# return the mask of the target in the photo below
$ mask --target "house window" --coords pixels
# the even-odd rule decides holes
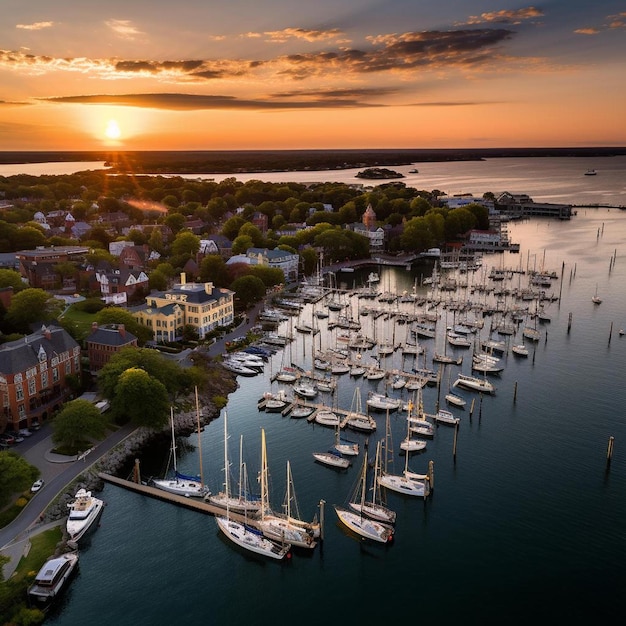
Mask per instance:
[[[35,395],[36,391],[36,381],[33,377],[28,380],[28,390],[29,396],[31,396]]]
[[[15,385],[16,399],[19,400],[23,400],[24,398],[23,387],[21,383]]]
[[[58,382],[59,380],[59,371],[58,367],[54,367],[52,371],[53,375],[53,382]]]
[[[18,411],[20,419],[21,420],[25,418],[26,416],[25,408],[23,404],[20,404],[18,407]]]
[[[44,389],[48,387],[48,373],[49,372],[45,371],[41,373],[41,378],[42,388]]]

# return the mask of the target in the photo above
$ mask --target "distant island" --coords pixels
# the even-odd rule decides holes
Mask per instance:
[[[356,174],[355,177],[359,178],[370,179],[395,179],[404,178],[405,176],[397,171],[391,170],[387,168],[368,168]]]
[[[116,172],[148,173],[153,174],[230,174],[305,171],[323,171],[368,168],[382,168],[404,166],[413,166],[417,163],[455,161],[474,161],[493,158],[546,157],[606,157],[626,154],[626,147],[596,147],[592,148],[516,148],[484,149],[386,149],[342,150],[338,149],[318,150],[162,151],[0,151],[0,164],[20,164],[29,163],[99,161],[106,162]]]

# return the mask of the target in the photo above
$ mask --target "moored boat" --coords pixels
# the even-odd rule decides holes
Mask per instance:
[[[77,491],[74,501],[68,505],[70,512],[66,523],[66,527],[70,540],[75,542],[95,528],[96,524],[102,513],[104,506],[104,501],[93,496],[91,492],[82,488]]]
[[[60,595],[67,585],[73,573],[77,570],[79,559],[77,552],[69,552],[57,557],[49,559],[41,568],[37,574],[33,583],[27,590],[28,599],[31,604],[45,611],[49,608],[55,599]]]

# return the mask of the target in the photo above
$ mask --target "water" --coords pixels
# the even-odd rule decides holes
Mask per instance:
[[[552,320],[539,326],[543,335],[526,360],[508,356],[494,397],[461,392],[468,400],[458,435],[456,461],[453,457],[453,429],[441,425],[424,453],[411,457],[410,468],[421,473],[433,459],[436,485],[430,500],[411,500],[391,493],[388,504],[398,513],[395,541],[391,546],[370,545],[352,537],[338,525],[332,504],[344,505],[358,477],[359,461],[343,474],[315,463],[310,453],[331,446],[333,430],[257,410],[257,400],[272,387],[268,377],[281,365],[281,352],[275,355],[262,376],[244,380],[228,401],[229,451],[236,466],[240,435],[250,476],[259,469],[261,428],[266,429],[272,503],[281,503],[286,461],[290,460],[301,513],[310,520],[322,499],[325,503],[325,541],[311,554],[296,553],[284,564],[242,554],[220,535],[212,518],[107,485],[101,495],[107,503],[101,525],[81,552],[80,573],[48,623],[66,626],[88,620],[91,626],[114,624],[265,624],[290,621],[309,626],[326,619],[368,623],[419,614],[420,621],[442,624],[609,622],[624,612],[626,577],[626,458],[625,389],[626,339],[616,332],[626,326],[626,212],[606,209],[581,210],[572,221],[534,220],[510,224],[511,240],[521,244],[520,254],[485,255],[484,266],[554,270],[560,278],[548,290],[562,298],[545,306]],[[202,433],[203,472],[213,491],[223,479],[223,418],[217,418]],[[427,290],[418,283],[433,267],[425,264],[408,271],[380,267],[380,290]],[[335,336],[322,320],[313,344],[309,335],[297,334],[288,358],[310,364],[314,350],[333,343]],[[369,336],[393,333],[391,321],[360,317]],[[349,409],[356,383],[343,375],[337,396],[338,406]],[[160,471],[167,444],[156,454],[142,459],[144,474]],[[395,450],[407,429],[401,412],[390,416]],[[181,470],[198,470],[197,449],[192,447],[178,462]],[[425,411],[434,412],[438,389],[424,389]],[[337,275],[349,287],[364,280],[365,272]],[[385,415],[379,415],[369,451],[384,434]],[[428,355],[443,348],[440,337],[422,341]],[[615,455],[607,471],[606,453],[609,436],[615,436]],[[451,380],[458,371],[469,373],[470,355],[465,356],[461,368],[453,367]],[[364,399],[375,384],[362,380],[357,383]],[[358,306],[372,303],[351,297],[352,311],[358,315]],[[596,286],[604,301],[598,306],[590,302]],[[480,271],[469,275],[473,285],[484,279]],[[395,470],[403,469],[403,457],[394,456]],[[442,396],[448,389],[447,369],[442,378]],[[388,365],[399,366],[401,357],[396,352]],[[510,287],[527,279],[515,274]],[[396,324],[396,340],[406,330]],[[312,319],[312,304],[302,314]],[[364,435],[350,434],[364,444]]]

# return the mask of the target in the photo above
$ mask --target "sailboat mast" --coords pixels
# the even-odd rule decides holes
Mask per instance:
[[[172,448],[173,464],[175,475],[177,470],[176,455],[175,430],[174,432],[174,420],[173,407],[171,407],[171,414],[170,418],[171,424]]]
[[[228,451],[228,442],[227,419],[227,413],[225,410],[224,415],[224,455],[225,465],[224,469],[225,473],[224,482],[224,489],[227,503],[230,496],[229,491],[229,474]]]
[[[261,516],[264,517],[268,506],[267,481],[267,464],[266,447],[265,430],[261,429],[262,448],[261,467]]]
[[[196,385],[195,390],[196,413],[197,425],[197,431],[198,447],[199,459],[200,481],[203,486],[204,484],[203,474],[202,457],[201,433],[200,424],[200,415],[198,395],[198,390]]]

